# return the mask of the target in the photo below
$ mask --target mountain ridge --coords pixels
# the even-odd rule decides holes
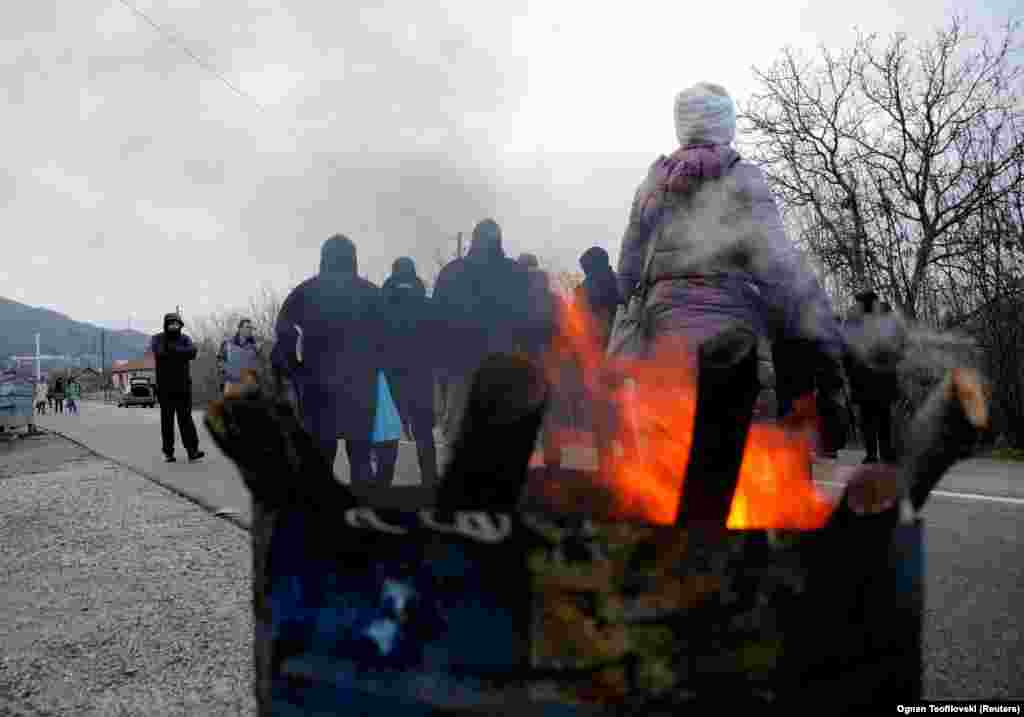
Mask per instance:
[[[107,361],[140,358],[145,354],[150,335],[131,329],[116,330],[73,319],[68,315],[52,309],[28,305],[0,296],[0,361],[5,361],[12,355],[35,355],[35,334],[40,333],[40,352],[45,355],[64,355],[74,358],[100,355],[101,334],[105,334],[104,344]]]

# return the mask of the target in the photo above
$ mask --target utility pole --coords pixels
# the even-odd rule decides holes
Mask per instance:
[[[35,333],[36,353],[36,358],[35,362],[36,374],[36,383],[38,384],[41,380],[41,362],[40,339],[40,333]]]
[[[104,401],[106,402],[108,395],[107,388],[108,380],[105,355],[105,330],[101,329],[100,339],[101,353],[101,375],[104,393]]]
[[[461,259],[463,256],[463,232],[459,231],[457,235],[457,257]]]

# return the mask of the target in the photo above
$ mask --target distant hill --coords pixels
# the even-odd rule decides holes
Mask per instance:
[[[0,297],[0,362],[6,361],[11,355],[29,355],[35,353],[35,334],[40,333],[40,349],[42,354],[81,357],[98,354],[100,350],[100,335],[103,328],[87,323],[76,321],[65,315],[48,309],[30,306]],[[144,355],[149,341],[149,335],[133,330],[106,330],[105,345],[107,361],[139,358]]]

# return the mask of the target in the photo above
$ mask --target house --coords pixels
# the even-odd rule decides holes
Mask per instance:
[[[141,359],[115,362],[111,370],[111,377],[114,387],[123,390],[129,389],[131,378],[149,378],[151,382],[156,382],[155,360],[152,354],[148,353]]]

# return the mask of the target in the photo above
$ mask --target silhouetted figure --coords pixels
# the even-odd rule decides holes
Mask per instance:
[[[157,388],[161,419],[162,450],[167,462],[174,462],[174,423],[176,418],[183,446],[186,450],[189,462],[199,460],[205,455],[198,447],[198,436],[191,413],[192,405],[190,362],[196,358],[197,350],[190,338],[182,332],[184,324],[178,313],[169,313],[164,316],[164,330],[151,338],[150,349],[155,358]]]
[[[353,482],[373,480],[371,440],[377,400],[377,373],[380,368],[383,334],[381,294],[377,286],[358,276],[356,247],[352,241],[341,235],[336,235],[323,242],[319,273],[303,282],[289,294],[282,306],[276,326],[277,343],[272,353],[272,362],[286,374],[296,389],[305,427],[318,442],[329,465],[334,466],[340,439],[344,439]]]
[[[436,447],[433,433],[434,421],[434,381],[438,350],[433,304],[427,297],[425,285],[417,275],[414,261],[406,256],[394,261],[391,276],[382,284],[384,335],[383,363],[392,395],[404,424],[408,427],[416,444],[421,480],[424,485],[432,486],[436,483],[438,471]]]
[[[488,353],[513,351],[522,343],[521,329],[526,323],[528,296],[526,272],[504,254],[500,227],[493,219],[485,219],[475,227],[470,248],[465,257],[455,259],[443,268],[436,281],[433,297],[438,313],[439,325],[444,327],[436,339],[443,350],[439,357],[446,394],[446,411],[443,428],[446,439],[452,442],[458,433],[473,373]]]
[[[879,301],[878,293],[869,289],[858,293],[855,297],[858,304],[847,326],[847,350],[844,356],[845,369],[849,380],[852,400],[859,408],[860,425],[866,452],[864,463],[873,463],[880,460],[887,463],[895,462],[897,458],[892,442],[892,406],[900,392],[898,366],[905,350],[905,335],[887,304]]]
[[[63,377],[58,377],[55,382],[54,390],[55,413],[63,414],[64,410],[65,386]]]

